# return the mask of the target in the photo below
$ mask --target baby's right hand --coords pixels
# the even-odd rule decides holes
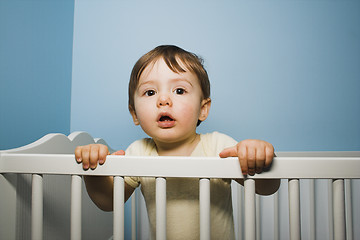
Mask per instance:
[[[86,170],[90,167],[91,169],[95,169],[96,168],[98,163],[101,165],[105,163],[107,154],[108,155],[110,155],[110,153],[107,146],[106,145],[98,144],[88,144],[90,145],[80,146],[76,147],[75,152],[75,157],[77,162],[83,164],[83,169]],[[125,151],[121,150],[114,153],[112,154],[115,155],[125,155]]]

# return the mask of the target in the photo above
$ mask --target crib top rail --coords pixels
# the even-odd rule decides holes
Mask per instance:
[[[123,156],[108,156],[105,164],[96,168],[95,170],[83,170],[81,164],[77,164],[73,153],[76,146],[92,143],[101,143],[107,145],[105,141],[101,139],[95,139],[85,132],[75,132],[67,136],[60,134],[49,134],[31,144],[19,148],[2,151],[0,151],[0,173],[13,173],[77,175],[120,176],[171,177],[216,178],[243,178],[237,158],[229,158],[223,159],[216,157],[145,157]],[[277,152],[271,167],[271,171],[266,171],[261,174],[246,177],[257,179],[283,178],[285,179],[294,178],[322,178],[326,179],[347,178],[360,178],[360,151],[348,152],[340,152],[331,151],[327,152]]]
[[[108,156],[105,164],[96,168],[95,170],[83,170],[81,164],[77,164],[73,154],[29,154],[7,153],[0,153],[0,173],[21,173],[83,175],[110,176],[136,176],[159,177],[181,177],[204,178],[230,178],[232,179],[243,178],[237,158],[231,158],[223,159],[215,157],[145,157],[123,156]],[[360,178],[360,152],[352,152],[348,157],[345,151],[342,157],[338,156],[334,157],[322,157],[318,156],[314,157],[307,156],[291,157],[282,156],[275,157],[270,171],[267,171],[248,178],[261,179],[283,178],[285,179],[298,178],[315,179]],[[335,155],[341,154],[337,151]]]

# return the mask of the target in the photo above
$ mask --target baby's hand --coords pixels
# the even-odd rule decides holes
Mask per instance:
[[[223,158],[230,157],[238,157],[243,175],[247,175],[248,174],[252,176],[256,173],[262,173],[263,169],[269,167],[273,159],[274,155],[274,150],[273,146],[269,143],[265,141],[259,140],[246,140],[239,142],[236,146],[225,149],[218,155]]]
[[[106,145],[98,144],[88,144],[90,145],[80,146],[76,147],[75,152],[75,157],[77,162],[83,164],[83,169],[86,170],[90,167],[91,169],[95,169],[96,168],[98,163],[101,165],[105,163],[107,154],[108,155],[110,155],[110,153],[107,146]],[[125,155],[125,153],[122,149],[112,154],[113,155]]]

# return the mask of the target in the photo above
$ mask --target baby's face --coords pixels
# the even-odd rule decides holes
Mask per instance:
[[[167,66],[163,59],[159,59],[154,63],[145,68],[139,80],[139,83],[134,95],[135,111],[131,112],[135,124],[140,125],[146,134],[156,140],[169,143],[184,140],[187,138],[192,137],[196,134],[196,128],[198,120],[204,121],[207,116],[207,111],[204,111],[204,103],[207,101],[202,99],[202,93],[200,85],[196,75],[188,71],[181,73],[175,73]]]

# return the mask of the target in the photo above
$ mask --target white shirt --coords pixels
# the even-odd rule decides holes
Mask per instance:
[[[184,240],[199,239],[199,179],[189,178],[167,178],[167,239]],[[234,234],[234,229],[231,190],[231,179],[211,179],[211,213],[211,239],[235,239]],[[206,134],[200,134],[200,141],[190,156],[217,156],[224,149],[238,144],[235,140],[228,136],[217,132]],[[150,223],[151,238],[156,240],[156,229],[155,190],[155,178],[143,177],[128,177],[124,179],[127,184],[135,188],[141,185],[141,190],[145,200]],[[155,144],[151,138],[147,138],[138,140],[131,144],[126,151],[126,155],[139,156],[158,156]]]

